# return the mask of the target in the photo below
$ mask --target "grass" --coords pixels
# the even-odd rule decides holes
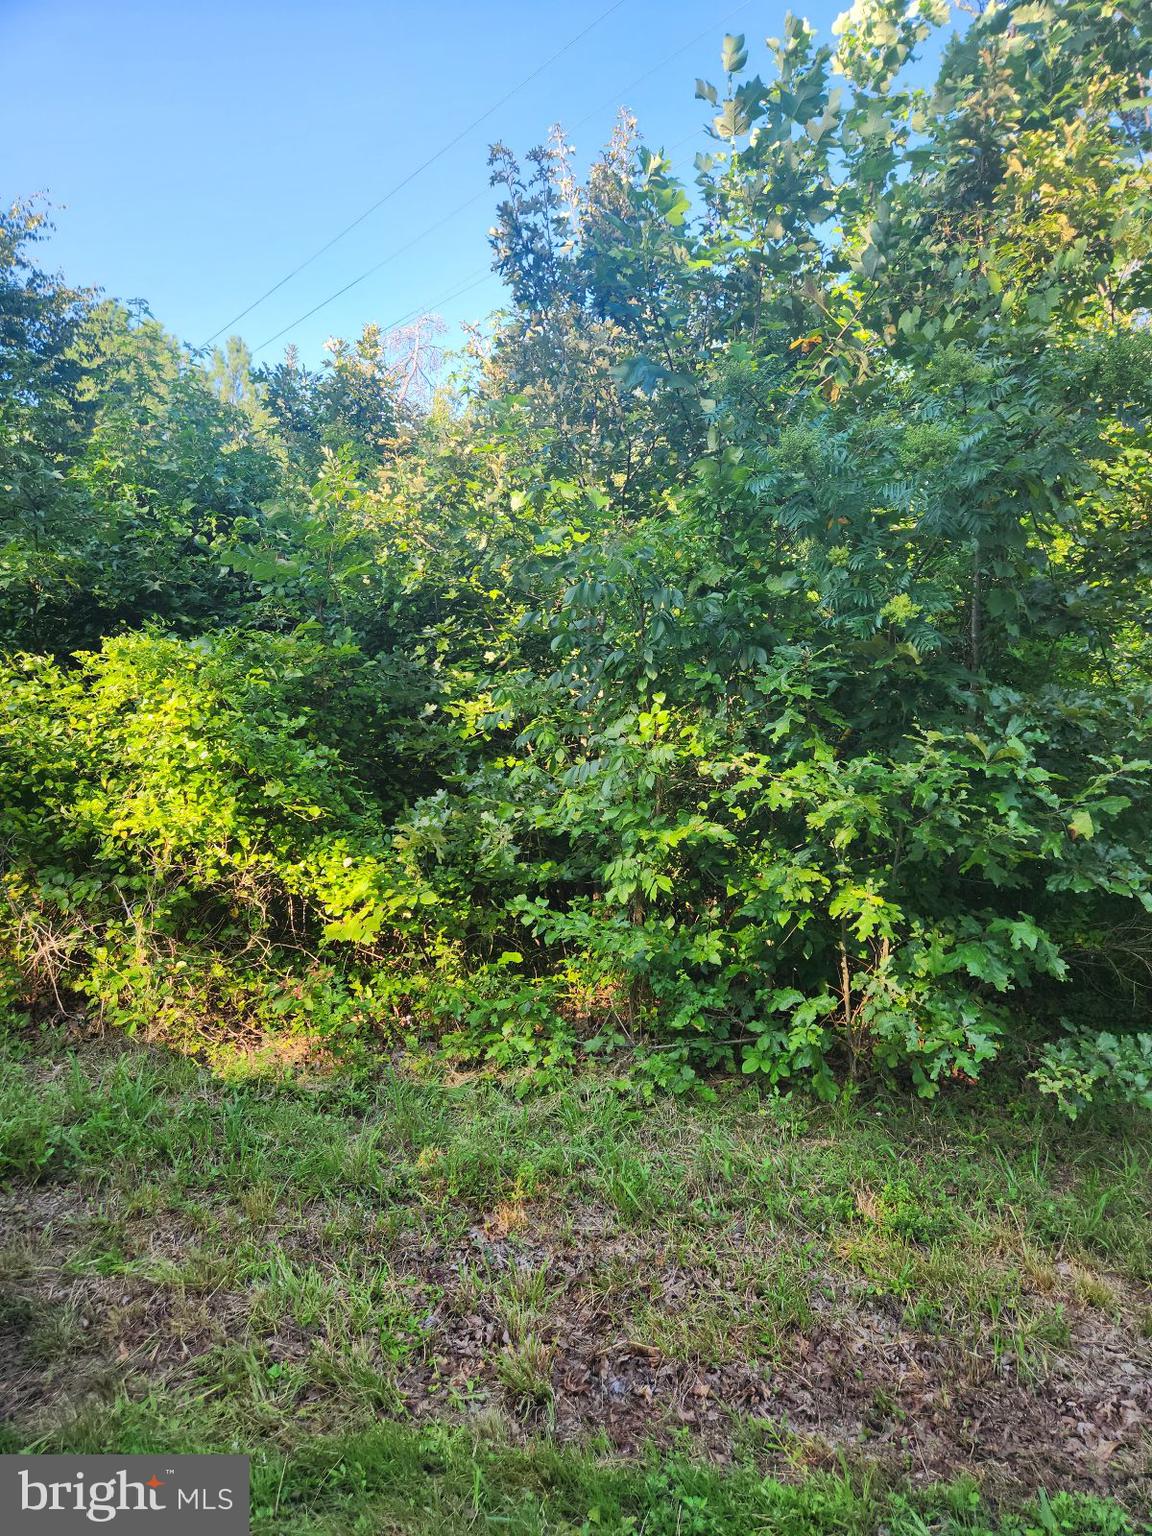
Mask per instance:
[[[143,1047],[48,1037],[10,1041],[0,1061],[0,1172],[4,1178],[0,1340],[9,1450],[239,1449],[252,1453],[257,1532],[457,1531],[707,1533],[1043,1533],[1128,1536],[1152,1506],[1152,1220],[1152,1142],[1140,1125],[1065,1126],[1034,1105],[977,1097],[926,1107],[895,1100],[825,1106],[762,1097],[738,1084],[707,1105],[631,1100],[595,1078],[522,1102],[488,1082],[440,1083],[397,1073],[372,1081],[218,1081],[189,1060]]]

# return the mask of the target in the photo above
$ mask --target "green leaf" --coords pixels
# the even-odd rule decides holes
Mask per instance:
[[[609,372],[623,393],[630,393],[637,390],[645,394],[654,394],[661,383],[667,379],[669,371],[644,356],[638,355],[612,367]]]
[[[1086,810],[1080,810],[1070,819],[1068,826],[1074,837],[1090,839],[1094,836],[1096,828],[1090,813]]]
[[[739,73],[746,66],[748,55],[745,46],[745,36],[741,34],[736,35],[726,34],[723,40],[721,58],[722,66],[726,73],[733,74]]]

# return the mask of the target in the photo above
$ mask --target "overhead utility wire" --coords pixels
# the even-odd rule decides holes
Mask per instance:
[[[383,328],[386,333],[397,328],[413,318],[431,313],[441,305],[452,301],[477,287],[492,276],[492,268],[487,266],[474,272],[464,285],[442,296],[430,304],[416,306]],[[699,130],[694,131],[672,147],[672,152],[682,147],[696,137]]]
[[[448,293],[427,305],[419,305],[383,328],[386,334],[416,316],[430,313],[441,305],[459,297],[477,287],[483,281],[491,276],[491,268],[487,265],[473,273],[463,286]],[[252,356],[256,355],[274,342],[300,322],[296,321],[252,349]],[[332,299],[323,301],[316,308],[321,308]]]
[[[707,37],[714,35],[713,27],[730,23],[751,5],[752,0],[745,0],[735,10],[729,13],[722,23],[716,23],[702,30],[677,49],[663,58],[642,74],[618,89],[612,98],[584,116],[571,126],[572,133],[613,104],[619,105],[619,97],[625,92],[644,82]]]
[[[614,0],[609,6],[492,105],[467,125],[348,224],[251,303],[223,325],[202,344],[206,347],[237,323],[338,242],[437,161],[471,132],[490,117],[602,22],[625,4],[627,0]]]
[[[383,329],[387,332],[397,328],[417,316],[422,316],[478,287],[492,276],[491,268],[486,264],[483,268],[461,287],[441,297],[429,305],[418,305]]]
[[[254,349],[253,355],[260,352],[405,253],[425,238],[485,197],[489,189],[484,188],[418,234],[404,245],[393,251],[289,323]],[[610,101],[586,114],[573,125],[573,132],[618,100],[621,95],[646,80],[708,36],[712,34],[713,28],[709,26],[673,52],[667,55],[655,65],[617,90]],[[746,0],[724,20],[729,23],[751,4],[751,0]],[[689,140],[685,139],[673,147],[674,151]],[[424,312],[436,307],[428,306]]]
[[[479,201],[487,194],[486,187],[436,222],[424,229],[410,241],[390,253],[343,286],[320,301],[305,313],[297,317],[254,349],[253,355],[273,343],[388,264],[411,249],[422,240],[450,221],[467,208]]]
[[[472,291],[492,275],[491,266],[486,266],[474,272],[464,285],[428,304],[418,305],[383,328],[386,334],[416,316],[432,313],[441,305]],[[253,349],[253,357],[339,296],[374,272],[383,262],[348,284],[336,293],[323,300],[305,315],[300,317]],[[673,153],[696,137],[699,130],[695,131],[671,147]],[[433,225],[409,244],[415,243],[439,225]],[[469,204],[464,204],[445,218],[451,218]],[[397,256],[410,247],[405,247],[391,255]],[[476,202],[482,193],[468,201]],[[392,260],[391,256],[384,261]]]

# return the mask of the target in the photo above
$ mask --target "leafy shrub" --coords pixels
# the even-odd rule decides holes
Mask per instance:
[[[1071,1038],[1045,1044],[1041,1054],[1041,1065],[1032,1075],[1042,1092],[1053,1096],[1063,1111],[1073,1119],[1098,1097],[1117,1103],[1152,1110],[1152,1035],[1141,1033],[1129,1037],[1102,1032],[1092,1035],[1074,1033]]]
[[[111,640],[72,671],[38,658],[16,658],[4,671],[3,835],[8,849],[5,927],[8,991],[33,1002],[78,995],[116,1024],[174,1035],[296,1027],[330,1042],[366,1032],[397,1003],[383,967],[372,978],[345,963],[343,937],[365,947],[387,917],[393,947],[418,939],[435,893],[398,859],[337,752],[316,739],[317,698],[335,658],[323,647],[256,637],[197,644],[145,633]]]

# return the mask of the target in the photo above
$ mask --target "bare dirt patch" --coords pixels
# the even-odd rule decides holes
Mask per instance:
[[[995,1488],[1062,1486],[1152,1496],[1152,1346],[1133,1338],[1133,1329],[1087,1308],[1072,1309],[1068,1344],[1048,1352],[1042,1369],[909,1326],[892,1298],[866,1299],[845,1275],[826,1272],[810,1276],[814,1322],[787,1336],[773,1358],[746,1357],[714,1364],[693,1351],[690,1326],[676,1357],[630,1336],[627,1324],[636,1290],[651,1287],[673,1312],[717,1289],[715,1271],[670,1263],[660,1246],[602,1221],[600,1236],[584,1230],[577,1246],[554,1245],[544,1224],[533,1224],[506,1239],[477,1226],[464,1252],[423,1247],[402,1261],[442,1292],[424,1357],[405,1372],[400,1384],[415,1414],[443,1416],[446,1385],[476,1402],[499,1401],[530,1427],[544,1423],[563,1439],[578,1440],[600,1430],[626,1455],[648,1441],[665,1442],[686,1429],[711,1457],[725,1461],[753,1429],[766,1449],[779,1444],[778,1462],[834,1463],[842,1454],[890,1464],[915,1480],[940,1480],[968,1471]],[[543,1407],[515,1403],[500,1382],[500,1357],[517,1346],[490,1293],[476,1300],[472,1279],[477,1255],[494,1280],[514,1270],[544,1271],[555,1290],[535,1329],[548,1354],[551,1403]],[[467,1302],[459,1305],[463,1269]]]

